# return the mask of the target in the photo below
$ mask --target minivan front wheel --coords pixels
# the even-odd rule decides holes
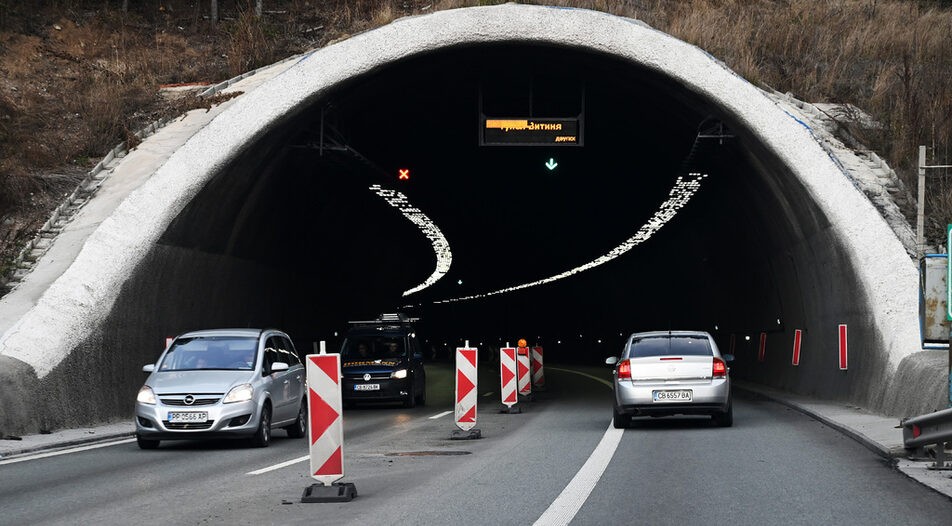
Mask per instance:
[[[140,436],[136,435],[137,444],[140,449],[146,450],[150,450],[155,449],[159,447],[160,442],[159,440],[147,439]]]
[[[417,399],[413,389],[414,383],[412,379],[409,383],[410,387],[409,391],[403,401],[403,406],[406,408],[414,408],[416,405]]]
[[[271,438],[271,410],[270,406],[266,404],[262,409],[258,427],[251,440],[253,447],[266,447],[270,444]]]

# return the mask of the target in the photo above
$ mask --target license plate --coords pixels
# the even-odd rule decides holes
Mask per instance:
[[[657,390],[652,392],[653,402],[690,402],[693,398],[693,390]]]
[[[375,391],[380,390],[380,384],[354,384],[354,391]]]
[[[207,412],[169,412],[167,421],[171,423],[203,423],[207,421]]]

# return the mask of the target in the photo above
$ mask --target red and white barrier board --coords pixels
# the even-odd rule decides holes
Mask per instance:
[[[478,354],[476,348],[456,348],[456,388],[455,419],[457,427],[464,431],[468,431],[476,425],[477,415],[477,366]]]
[[[340,354],[313,354],[306,357],[306,367],[308,391],[310,472],[312,477],[328,487],[343,476],[343,439]]]
[[[847,324],[841,324],[838,326],[839,338],[839,370],[848,370],[848,353],[847,330]]]
[[[501,400],[503,404],[510,408],[518,402],[517,395],[516,366],[517,361],[516,356],[516,349],[509,347],[500,348],[500,368],[501,390]]]
[[[792,363],[793,366],[799,366],[801,348],[802,340],[802,329],[795,329],[793,348]]]
[[[760,337],[758,355],[758,362],[764,362],[765,360],[766,340],[767,336],[767,332],[761,332]]]
[[[519,395],[531,395],[532,389],[530,360],[528,347],[520,347],[517,351],[517,382]]]
[[[534,346],[531,351],[531,363],[532,385],[536,388],[541,388],[545,386],[545,382],[543,362],[543,346]]]

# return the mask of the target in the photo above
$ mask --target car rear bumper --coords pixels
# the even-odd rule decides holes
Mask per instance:
[[[676,385],[660,383],[642,383],[634,384],[624,381],[616,382],[615,407],[619,413],[634,416],[643,415],[648,416],[685,415],[711,415],[723,413],[729,409],[731,401],[729,379],[717,379],[705,384],[682,384]],[[654,402],[653,392],[659,390],[691,390],[693,399],[689,402]]]

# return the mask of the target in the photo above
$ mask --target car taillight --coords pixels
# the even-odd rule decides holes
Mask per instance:
[[[618,379],[631,379],[631,365],[629,360],[625,360],[620,362],[618,368]]]
[[[727,373],[727,368],[725,362],[721,358],[715,357],[713,358],[712,373],[713,378],[722,378],[726,377]]]

